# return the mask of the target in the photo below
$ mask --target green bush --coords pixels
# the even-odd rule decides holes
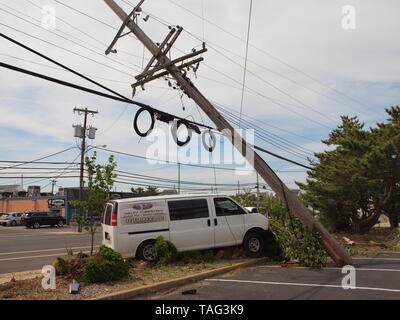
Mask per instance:
[[[176,260],[178,256],[178,252],[176,246],[172,243],[164,238],[164,237],[161,236],[156,239],[155,245],[155,249],[157,254],[158,260],[157,264],[156,264],[158,267],[163,266]]]
[[[400,228],[396,229],[398,230],[393,231],[392,239],[391,240],[389,244],[389,248],[394,251],[400,251]]]
[[[57,257],[55,262],[53,265],[55,268],[57,274],[61,275],[65,275],[69,273],[70,271],[70,266],[65,259],[61,258],[62,257]]]
[[[277,241],[282,251],[283,256],[288,259],[297,261],[301,266],[312,267],[322,267],[326,262],[326,252],[323,246],[322,247],[320,236],[315,227],[315,225],[311,231],[302,223],[291,214],[281,200],[276,197],[270,198],[269,208],[270,224],[276,235]]]
[[[213,252],[209,250],[207,251],[191,250],[193,251],[190,251],[179,253],[178,260],[185,264],[192,263],[210,263],[215,261],[215,256]]]
[[[90,260],[83,268],[82,277],[84,282],[89,283],[116,281],[124,278],[129,275],[129,264],[123,259],[122,255],[109,248],[105,246],[101,246],[99,251],[94,260]]]

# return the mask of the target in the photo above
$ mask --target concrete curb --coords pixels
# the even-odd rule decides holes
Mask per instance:
[[[266,258],[260,258],[234,264],[229,266],[223,267],[216,269],[210,270],[176,279],[164,281],[159,283],[148,285],[136,288],[113,293],[101,296],[96,298],[90,300],[124,300],[131,299],[138,296],[153,293],[172,288],[181,286],[201,280],[217,275],[231,271],[243,267],[248,267],[259,263],[266,262]]]

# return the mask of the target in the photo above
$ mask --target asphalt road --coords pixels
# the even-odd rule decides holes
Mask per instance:
[[[66,248],[72,248],[74,252],[86,251],[90,250],[90,236],[87,232],[77,233],[75,228],[66,227],[60,228],[42,227],[39,229],[28,229],[22,226],[12,227],[6,227],[0,226],[0,274],[41,269],[45,265],[52,264],[56,257],[66,255]],[[100,226],[95,236],[95,245],[98,247],[101,243],[101,228]]]
[[[342,269],[334,266],[321,269],[297,268],[293,267],[285,268],[275,265],[261,265],[254,267],[240,270],[208,279],[167,292],[151,296],[143,297],[143,299],[160,300],[319,300],[336,299],[345,300],[360,299],[364,300],[387,299],[400,300],[400,253],[387,253],[364,258],[355,258],[355,289],[344,289],[341,284],[343,279],[347,274],[342,273]],[[183,290],[196,289],[197,293],[193,295],[182,295]]]

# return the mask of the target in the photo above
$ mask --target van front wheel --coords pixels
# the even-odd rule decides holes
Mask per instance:
[[[259,234],[254,232],[255,233],[252,233],[248,234],[244,240],[244,248],[246,252],[253,254],[261,254],[264,248],[264,241],[263,237]]]
[[[157,255],[155,247],[155,241],[146,241],[139,246],[137,253],[138,258],[142,260],[150,262],[154,262],[157,258]]]

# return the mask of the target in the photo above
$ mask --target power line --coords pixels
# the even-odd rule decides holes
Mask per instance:
[[[40,161],[63,153],[76,148],[75,146],[74,146],[51,154],[37,159],[25,162],[11,166],[0,169],[1,170],[11,169],[17,167],[21,166],[25,164],[34,163],[38,161]]]
[[[104,46],[104,47],[108,47],[108,45],[97,38],[91,35],[79,28],[75,26],[59,16],[58,14],[56,19],[61,21],[68,26],[77,31],[81,33],[91,39]],[[118,52],[121,52],[125,54],[136,58],[140,58],[140,56],[136,55],[133,54],[122,50],[118,50]],[[41,10],[42,10],[42,8],[30,0],[24,0],[26,1],[37,8]]]
[[[54,32],[54,31],[46,29],[43,29],[50,33],[55,35],[76,45],[85,49],[103,58],[105,58],[126,68],[128,68],[136,72],[139,72],[139,70],[132,67],[128,65],[106,56],[84,45],[82,45],[73,40],[67,38]],[[0,8],[0,10],[9,14],[36,27],[42,29],[41,26],[35,24],[29,21],[10,12],[4,9]],[[59,32],[61,32],[65,34],[66,34],[66,33],[62,31]],[[68,36],[73,37],[73,36],[67,34],[68,35]],[[18,12],[17,10],[13,9],[14,10]],[[140,66],[135,65],[138,67]]]
[[[241,98],[240,111],[239,126],[239,130],[241,127],[241,123],[243,106],[244,98],[244,94],[246,79],[247,72],[248,54],[249,45],[250,31],[251,26],[252,10],[253,1],[251,0],[250,1],[250,6],[248,23],[247,32],[246,48],[245,57],[245,61],[243,79],[242,94]]]
[[[210,127],[193,121],[190,121],[182,118],[156,109],[148,105],[132,100],[97,82],[85,76],[80,73],[75,71],[70,68],[27,46],[1,33],[0,32],[0,36],[29,51],[55,64],[92,83],[114,94],[117,98],[91,89],[85,88],[81,86],[75,85],[61,80],[53,78],[36,73],[20,68],[15,67],[1,63],[3,67],[44,79],[48,81],[55,82],[59,84],[75,88],[76,89],[98,95],[108,98],[136,105],[140,107],[145,108],[169,117],[175,119],[184,120],[189,123],[209,129],[214,129]]]
[[[323,82],[310,75],[279,58],[273,55],[265,50],[258,47],[250,43],[250,46],[262,53],[277,61],[295,71],[302,74],[308,78],[331,90],[332,90],[345,97],[363,106],[363,103],[344,93],[323,83]],[[246,40],[240,37],[211,21],[200,16],[194,12],[187,8],[183,6],[178,4],[172,0],[167,0],[172,4],[188,12],[192,15],[200,19],[204,19],[208,23],[212,25],[227,34],[233,37],[242,42],[245,42]]]
[[[103,66],[107,68],[118,72],[126,75],[130,77],[132,77],[132,75],[126,72],[103,63],[76,52],[55,44],[46,40],[44,40],[40,38],[29,34],[23,31],[17,29],[13,27],[7,25],[0,22],[0,25],[13,30],[17,32],[50,45],[80,57],[96,63]]]
[[[270,142],[270,138],[271,139],[282,145],[282,144],[287,146],[291,149],[295,149],[302,153],[313,156],[313,151],[307,149],[302,147],[299,145],[292,142],[273,133],[267,130],[256,125],[252,122],[244,120],[241,120],[248,125],[247,128],[257,129],[255,133],[264,136],[264,141],[266,141]],[[230,118],[238,121],[239,120],[239,116],[237,116],[228,110],[223,107],[218,105],[219,104],[214,104],[216,108],[220,110],[221,113],[230,117]]]
[[[120,101],[138,105],[155,110],[155,109],[149,106],[144,105],[140,103],[132,101],[127,101],[123,99],[90,89],[70,83],[57,79],[33,72],[20,68],[3,63],[0,62],[0,67],[7,68],[19,72],[31,75],[32,76],[40,78],[66,86],[70,87],[93,94],[97,95],[118,101]],[[292,163],[299,164],[294,161],[278,155],[259,147],[253,146],[257,149],[264,152],[274,156],[282,160],[285,160]],[[206,128],[213,129],[209,127],[201,124],[184,119],[184,120]],[[182,118],[175,116],[175,118],[182,119]],[[304,167],[304,165],[300,165]]]
[[[183,120],[189,123],[209,129],[216,130],[208,126],[195,122],[173,115],[167,113],[153,108],[153,107],[135,101],[125,98],[121,98],[104,93],[91,89],[68,82],[54,78],[41,74],[7,64],[0,62],[0,67],[2,67],[15,71],[26,74],[52,82],[65,86],[96,95],[106,98],[121,102],[129,103],[135,105],[166,115],[175,119]]]
[[[247,86],[245,86],[246,89],[263,98],[301,117],[319,125],[326,128],[331,129],[330,127],[312,118],[306,116],[300,113],[295,111],[287,106],[289,104],[285,101],[284,104],[277,102],[278,100],[267,96]],[[223,72],[211,66],[206,63],[203,63],[204,66],[223,76],[240,85],[243,86],[243,83],[235,79]],[[260,79],[267,84],[275,89],[288,96],[292,99],[296,99],[292,96],[264,79],[255,74],[256,73],[251,72],[252,75]],[[309,108],[320,115],[326,118],[326,115],[318,111],[297,99],[303,106]],[[172,25],[172,24],[162,22],[158,17],[157,21],[164,25],[168,27]],[[225,55],[223,56],[243,68],[243,66]],[[174,46],[175,49],[181,52],[184,52],[178,48]],[[150,15],[154,18],[156,16]],[[333,119],[327,118],[331,121]],[[147,12],[143,11],[147,14]]]
[[[64,162],[49,162],[37,161],[33,161],[33,162],[29,160],[28,161],[24,160],[19,161],[15,160],[0,160],[0,163],[14,163],[21,164],[23,165],[28,163],[43,164],[48,164],[61,165],[74,164],[78,164],[80,163]],[[6,169],[10,167],[2,167]],[[21,169],[26,169],[24,168],[18,168]]]

